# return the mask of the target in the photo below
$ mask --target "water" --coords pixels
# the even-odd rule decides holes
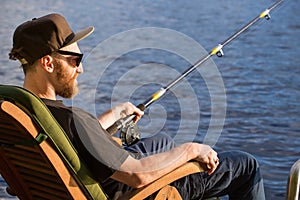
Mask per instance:
[[[218,70],[211,75],[208,82],[203,77],[205,70],[196,72],[157,103],[150,107],[140,125],[145,135],[160,131],[168,133],[179,142],[192,140],[201,141],[215,135],[214,147],[218,150],[243,150],[252,154],[259,160],[264,178],[267,199],[271,200],[284,199],[288,174],[293,163],[300,158],[300,143],[298,138],[300,129],[300,90],[299,46],[300,24],[299,12],[300,6],[299,0],[286,0],[282,6],[271,13],[271,20],[260,23],[224,49],[226,55],[221,58],[213,57]],[[15,27],[23,21],[52,12],[63,13],[75,31],[89,25],[95,26],[95,32],[87,39],[80,42],[80,47],[85,54],[89,54],[85,60],[85,74],[79,77],[80,88],[83,94],[68,103],[77,105],[96,114],[101,112],[113,104],[128,99],[137,104],[142,102],[160,87],[168,83],[188,66],[190,61],[200,59],[203,54],[191,45],[185,45],[192,39],[208,50],[224,40],[274,2],[270,0],[256,2],[243,0],[220,1],[214,0],[190,1],[112,1],[82,0],[69,2],[61,1],[17,1],[2,0],[0,10],[0,47],[0,84],[22,85],[23,75],[18,63],[8,60],[7,55],[12,45],[11,38]],[[167,35],[154,41],[152,35],[159,34],[152,30],[142,35],[140,31],[128,41],[126,37],[117,38],[110,47],[104,46],[105,40],[121,32],[144,27],[167,28],[185,36],[183,40],[174,38],[178,34]],[[0,199],[14,199],[5,194],[5,182],[0,178]],[[133,49],[132,43],[142,42],[142,47],[156,45],[163,48],[158,49],[150,48]],[[98,54],[104,50],[100,47],[105,47],[107,51],[119,51],[122,55]],[[112,62],[104,70],[99,63],[104,63],[108,60]],[[213,133],[217,133],[224,122],[220,134],[205,134],[210,127]],[[216,100],[211,104],[211,94],[215,94]],[[225,104],[226,106],[226,117],[222,122]],[[216,119],[216,124],[210,125],[210,119]],[[210,110],[212,105],[217,105],[215,111]],[[124,47],[133,50],[125,52]],[[177,50],[172,52],[165,49]]]

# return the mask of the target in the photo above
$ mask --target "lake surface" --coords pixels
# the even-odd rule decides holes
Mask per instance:
[[[234,150],[242,150],[253,154],[258,160],[261,166],[265,184],[267,200],[279,200],[285,198],[287,179],[291,165],[300,158],[300,143],[299,139],[300,125],[300,42],[299,38],[300,34],[299,0],[287,0],[271,14],[271,21],[263,20],[223,49],[225,54],[222,58],[215,57],[190,75],[175,87],[171,89],[167,95],[149,107],[144,117],[139,123],[143,136],[163,132],[169,134],[179,143],[192,140],[209,144],[219,151]],[[267,0],[254,2],[246,0],[216,1],[218,0],[188,1],[105,1],[89,0],[67,1],[18,0],[14,1],[2,0],[0,10],[0,84],[22,85],[23,73],[18,62],[10,61],[7,55],[12,45],[12,35],[16,26],[27,20],[53,12],[63,13],[75,31],[91,25],[96,28],[93,34],[78,44],[85,55],[84,66],[85,73],[79,76],[80,94],[73,100],[65,103],[81,107],[96,115],[115,104],[128,100],[136,104],[141,103],[159,89],[169,83],[189,66],[202,58],[205,54],[271,5],[275,1]],[[0,199],[14,199],[5,193],[6,182],[0,176]]]

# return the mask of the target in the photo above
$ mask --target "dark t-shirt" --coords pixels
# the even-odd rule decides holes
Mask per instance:
[[[66,107],[61,100],[55,100],[42,99],[58,122],[62,127],[79,153],[79,156],[83,159],[90,169],[95,177],[104,185],[109,185],[110,189],[114,189],[111,187],[121,187],[117,185],[112,186],[112,182],[109,178],[120,166],[128,157],[129,153],[122,148],[112,138],[108,132],[103,129],[99,122],[97,118],[86,112],[81,109],[73,107]]]

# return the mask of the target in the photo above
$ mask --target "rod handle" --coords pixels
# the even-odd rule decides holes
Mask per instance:
[[[106,130],[109,134],[114,135],[116,132],[117,134],[118,128],[118,124],[116,121],[115,123],[106,129]]]

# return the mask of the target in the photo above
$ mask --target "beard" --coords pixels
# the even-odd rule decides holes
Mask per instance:
[[[56,90],[56,94],[64,98],[71,98],[78,94],[78,87],[76,83],[76,75],[75,78],[69,79],[70,75],[66,73],[63,69],[62,65],[57,61],[56,60],[55,67],[57,81],[55,89]]]

